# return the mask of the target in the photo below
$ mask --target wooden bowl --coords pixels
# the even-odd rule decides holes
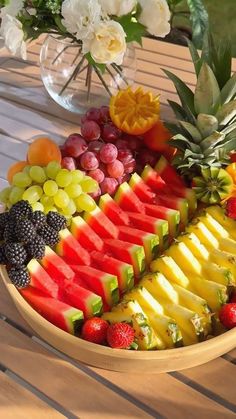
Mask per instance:
[[[88,365],[105,369],[122,372],[153,373],[157,373],[182,370],[202,364],[212,360],[233,349],[236,345],[236,328],[229,331],[221,335],[200,343],[186,347],[166,350],[152,351],[130,351],[113,349],[88,342],[69,334],[58,328],[46,320],[31,307],[21,295],[9,279],[5,268],[1,266],[0,271],[3,281],[15,304],[17,309],[25,320],[40,337],[60,351],[71,357]]]

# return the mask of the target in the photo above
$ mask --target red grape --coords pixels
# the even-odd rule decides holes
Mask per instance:
[[[94,153],[87,151],[81,156],[80,161],[81,167],[86,170],[94,170],[98,168],[99,164],[98,160],[95,155]]]
[[[100,109],[100,120],[104,123],[110,121],[110,114],[109,107],[107,106],[102,106]]]
[[[120,138],[122,139],[118,139],[115,144],[118,149],[127,149],[129,148],[128,141],[124,140],[126,139]]]
[[[61,153],[62,158],[67,157],[66,149],[65,148],[65,144],[64,144],[60,146],[59,146]]]
[[[100,185],[102,194],[109,193],[107,194],[113,195],[115,193],[118,186],[118,183],[116,179],[110,177],[106,177]]]
[[[61,167],[67,169],[71,171],[76,169],[76,162],[74,158],[70,157],[64,157],[61,162]]]
[[[81,118],[80,123],[83,124],[87,119],[86,115],[83,115]]]
[[[119,177],[123,176],[124,172],[124,166],[122,162],[118,160],[115,160],[115,161],[107,165],[107,170],[110,176],[115,178],[119,178]]]
[[[91,120],[86,120],[81,126],[81,133],[84,138],[88,141],[92,141],[100,139],[101,131],[100,127],[97,122]]]
[[[133,159],[126,163],[123,162],[124,166],[124,170],[126,174],[130,174],[134,172],[136,168],[136,162],[134,158]]]
[[[104,180],[105,176],[104,172],[99,168],[88,172],[88,175],[98,182],[99,183],[100,183]]]
[[[128,163],[128,162],[134,158],[133,155],[132,151],[127,149],[122,149],[118,150],[118,159],[124,164]]]
[[[115,145],[111,143],[106,143],[108,144],[103,145],[101,149],[100,150],[100,159],[103,163],[107,164],[111,163],[116,159],[118,155],[118,151]]]
[[[128,143],[128,148],[133,151],[137,151],[143,146],[143,142],[141,138],[139,137],[126,134],[124,135],[123,135],[122,139]]]
[[[112,142],[113,143],[117,141],[121,135],[121,132],[115,125],[111,124],[105,124],[102,130],[101,138],[102,137],[104,141],[108,142]]]
[[[100,197],[102,193],[101,194],[101,190],[99,186],[96,191],[92,193],[89,193],[90,196],[94,199],[96,199]]]
[[[88,150],[91,151],[95,152],[99,152],[101,148],[104,144],[102,141],[96,140],[95,141],[91,141],[88,146]]]
[[[86,119],[89,120],[94,121],[98,123],[99,123],[101,118],[101,114],[100,109],[93,107],[89,109],[86,113]]]
[[[141,150],[138,159],[139,161],[143,167],[147,164],[148,164],[153,167],[155,166],[157,159],[157,153],[154,151],[146,148]]]
[[[76,134],[71,134],[67,139],[64,145],[64,150],[67,156],[73,157],[76,158],[78,157],[86,151],[88,147],[86,142],[83,137],[79,134],[75,133]]]
[[[130,175],[128,174],[124,174],[124,175],[118,178],[117,179],[119,185],[123,183],[124,182],[128,182],[130,179]]]

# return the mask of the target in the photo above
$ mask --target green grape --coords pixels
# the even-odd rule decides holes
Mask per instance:
[[[9,199],[10,203],[13,205],[22,199],[23,194],[25,190],[23,188],[15,187],[17,186],[13,187],[12,186],[11,194],[10,192]]]
[[[85,211],[87,211],[89,212],[95,209],[96,208],[96,204],[93,198],[90,196],[84,193],[82,193],[78,198],[77,197],[75,201],[76,205],[77,208],[77,206],[80,208]]]
[[[23,172],[24,173],[30,176],[29,174],[31,167],[32,166],[28,165],[24,167]]]
[[[72,182],[70,183],[77,184],[81,182],[81,181],[84,177],[84,173],[80,170],[73,170],[72,172],[71,170],[72,178]]]
[[[53,206],[54,206],[54,201],[52,197],[48,197],[47,195],[43,194],[40,199],[40,201],[44,207]]]
[[[57,208],[54,206],[45,206],[44,209],[44,213],[46,214],[50,212],[50,211],[57,212],[58,212]]]
[[[64,214],[62,215],[71,216],[76,212],[76,205],[73,200],[74,199],[70,199],[70,201],[67,207],[63,208],[62,213]]]
[[[7,187],[3,189],[0,193],[0,202],[7,203],[7,202],[9,198],[10,192],[11,194],[12,187]]]
[[[56,161],[52,161],[47,165],[46,169],[46,173],[49,179],[55,179],[58,173],[61,168],[61,165]]]
[[[20,172],[18,173],[17,173],[13,176],[13,180],[12,182],[13,186],[18,186],[16,187],[24,188],[28,187],[32,184],[32,180],[29,175],[25,174],[27,173]]]
[[[73,184],[73,183],[69,185],[64,189],[67,194],[68,194],[70,198],[76,198],[82,193],[82,189],[80,185],[78,184]]]
[[[61,169],[58,173],[56,177],[56,181],[58,185],[58,186],[63,188],[69,185],[72,181],[72,175],[70,171],[66,169]]]
[[[92,193],[96,192],[99,186],[97,181],[88,176],[85,176],[83,180],[80,183],[81,189],[82,187],[83,192],[88,193]]]
[[[43,192],[42,188],[40,186],[34,185],[36,186],[32,186],[26,190],[25,191],[23,194],[23,200],[26,200],[31,204],[35,203],[40,200],[41,196],[42,196]]]
[[[61,189],[60,188],[54,197],[54,202],[56,206],[60,208],[64,208],[68,206],[70,201],[68,194],[63,190]]]
[[[32,207],[33,211],[40,211],[44,212],[44,207],[42,203],[38,202],[37,202],[33,204],[32,203]]]
[[[48,196],[51,197],[55,196],[58,190],[58,186],[56,182],[52,180],[49,180],[45,182],[43,186],[44,193]]]
[[[30,169],[29,174],[32,180],[37,183],[41,184],[45,182],[47,178],[46,176],[43,168],[39,166],[32,166]]]

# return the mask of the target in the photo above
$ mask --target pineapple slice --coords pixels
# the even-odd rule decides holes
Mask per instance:
[[[223,304],[227,302],[228,298],[227,287],[221,284],[203,278],[196,275],[194,277],[190,272],[189,278],[191,278],[191,284],[193,291],[201,297],[206,300],[210,308],[214,312],[218,312]]]
[[[178,347],[183,346],[183,340],[180,329],[175,320],[165,315],[163,308],[144,287],[138,287],[125,294],[123,299],[126,301],[131,300],[135,300],[139,303],[148,319],[155,332],[160,335],[163,340],[168,348]]]
[[[193,311],[199,315],[200,316],[200,320],[204,333],[205,338],[212,330],[212,316],[211,311],[205,299],[202,298],[190,291],[185,289],[182,287],[176,284],[172,284],[174,289],[175,289],[178,294],[179,298],[179,304]]]
[[[125,322],[131,323],[135,331],[135,336],[137,344],[139,349],[143,350],[160,349],[165,349],[166,345],[159,335],[158,336],[150,325],[146,316],[138,302],[134,301],[130,301],[128,302],[120,303],[112,309],[112,312],[108,312],[104,313],[102,317],[110,323]]]
[[[236,256],[236,241],[230,238],[222,238],[220,241],[220,249],[223,251],[228,252]]]
[[[151,263],[150,268],[152,272],[156,272],[158,271],[162,273],[168,280],[182,286],[182,287],[187,288],[189,285],[189,281],[188,279],[180,268],[173,259],[169,256],[164,255],[158,258]]]
[[[195,274],[200,275],[202,270],[201,264],[199,262],[194,256],[187,246],[186,247],[185,243],[179,242],[175,242],[166,252],[167,255],[172,257],[179,266],[184,272],[191,272]]]
[[[206,279],[212,280],[215,282],[219,283],[228,287],[231,287],[236,285],[236,280],[230,269],[220,266],[214,263],[208,263],[203,265],[203,275],[206,276]]]
[[[199,217],[199,220],[203,222],[203,223],[211,232],[217,239],[226,238],[230,237],[229,232],[217,221],[209,214],[207,212],[206,215],[202,216]]]
[[[185,307],[181,306],[177,304],[173,304],[166,303],[164,306],[165,313],[171,317],[175,319],[180,328],[183,338],[184,344],[185,346],[193,344],[203,340],[204,338],[204,332],[199,315],[191,310]]]
[[[158,272],[156,273],[148,274],[143,277],[139,284],[140,286],[146,288],[159,302],[159,298],[161,298],[167,301],[172,302],[178,304],[178,295],[170,283],[165,277],[165,276]]]
[[[217,249],[216,249],[210,253],[210,260],[215,263],[226,268],[230,269],[234,277],[236,277],[236,257],[234,254],[227,252],[222,251]]]
[[[224,211],[221,207],[217,206],[211,206],[207,208],[206,209],[205,211],[210,215],[228,231],[231,237],[235,240],[236,240],[236,222],[230,218],[226,216],[225,212]]]
[[[200,221],[199,221],[192,224],[191,224],[187,227],[186,231],[190,233],[194,233],[198,238],[203,245],[209,249],[215,249],[219,248],[219,242],[205,225],[205,224]]]
[[[197,259],[203,260],[207,261],[209,258],[209,252],[205,246],[204,246],[196,235],[196,234],[192,232],[193,233],[185,233],[177,238],[178,241],[184,243],[190,250]]]

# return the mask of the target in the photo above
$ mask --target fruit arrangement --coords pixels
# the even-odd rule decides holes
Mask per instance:
[[[208,339],[236,326],[236,200],[235,75],[231,77],[231,67],[222,65],[226,56],[208,38],[208,51],[215,50],[214,54],[198,56],[198,52],[190,45],[197,76],[197,86],[194,94],[179,78],[166,71],[176,86],[182,106],[174,102],[169,102],[178,120],[176,123],[163,123],[159,118],[159,98],[140,88],[133,90],[129,87],[111,98],[110,107],[92,108],[82,117],[80,133],[71,134],[60,147],[48,138],[38,138],[29,147],[26,161],[18,162],[9,169],[7,176],[10,186],[1,192],[0,198],[7,210],[0,215],[0,263],[6,266],[9,277],[26,301],[48,321],[67,332],[94,343],[121,349],[160,350],[186,346]]]

